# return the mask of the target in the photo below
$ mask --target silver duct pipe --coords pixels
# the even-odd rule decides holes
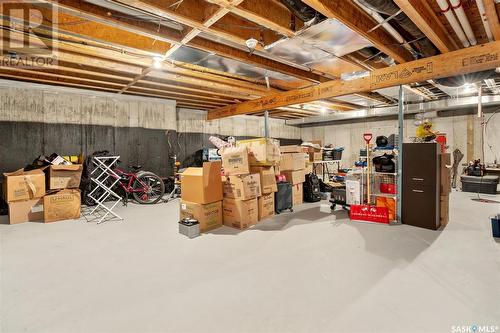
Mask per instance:
[[[320,124],[326,122],[331,122],[367,118],[372,118],[390,116],[394,116],[398,114],[398,106],[391,106],[393,107],[360,109],[355,111],[339,112],[329,115],[303,118],[299,119],[286,120],[286,124],[298,126],[308,124]],[[408,115],[425,112],[453,110],[471,107],[477,107],[478,103],[478,96],[471,96],[469,97],[465,97],[424,102],[406,105],[404,113]],[[500,106],[500,95],[488,95],[481,98],[483,108],[484,107],[495,106]]]

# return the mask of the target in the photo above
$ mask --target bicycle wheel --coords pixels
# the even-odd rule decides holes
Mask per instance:
[[[160,177],[155,174],[151,172],[142,172],[137,175],[138,179],[134,182],[133,187],[134,190],[133,195],[134,199],[141,204],[153,204],[158,202],[163,196],[165,192],[165,187],[163,181]]]

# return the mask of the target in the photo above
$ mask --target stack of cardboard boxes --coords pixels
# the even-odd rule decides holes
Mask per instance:
[[[217,228],[222,225],[222,192],[221,169],[221,162],[205,162],[201,168],[187,168],[181,175],[181,189],[180,218],[181,220],[189,217],[198,220],[200,228],[200,232],[206,232]]]
[[[45,168],[28,171],[19,170],[11,173],[5,173],[3,183],[3,192],[4,200],[9,204],[9,223],[12,224],[26,222],[45,222],[45,223],[79,218],[81,210],[81,198],[79,188],[82,171],[82,164],[75,165],[52,165]]]
[[[446,226],[449,220],[449,195],[451,192],[451,153],[444,153],[440,155],[440,168],[441,172],[440,177],[440,221],[441,226]]]
[[[306,158],[307,154],[304,153],[303,147],[299,146],[282,146],[281,149],[280,170],[281,174],[285,176],[287,182],[292,183],[292,200],[293,206],[299,205],[303,203],[303,183],[305,182],[306,166]]]

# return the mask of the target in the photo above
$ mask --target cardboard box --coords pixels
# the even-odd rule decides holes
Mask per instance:
[[[446,226],[449,220],[449,196],[447,195],[444,195],[440,196],[440,220],[441,226]]]
[[[301,183],[292,186],[292,204],[293,206],[300,205],[303,203],[303,184]]]
[[[304,170],[305,172],[305,174],[313,173],[313,163],[311,162],[306,162],[306,166]]]
[[[225,148],[222,153],[222,166],[224,170],[224,175],[237,175],[246,174],[250,173],[249,161],[247,148],[243,146],[235,147]]]
[[[81,212],[81,195],[79,190],[73,189],[65,189],[58,192],[44,196],[43,200],[44,212],[44,223],[80,218]]]
[[[287,171],[283,171],[282,174],[286,177],[286,181],[291,183],[293,185],[299,184],[305,182],[305,169],[301,169],[303,170]]]
[[[16,201],[29,200],[43,197],[46,191],[45,176],[44,172],[40,169],[28,171],[24,171],[21,169],[17,171],[9,173],[4,173],[3,188],[3,192],[4,200],[9,203]]]
[[[183,200],[181,200],[180,205],[180,220],[190,217],[198,220],[201,232],[206,232],[217,228],[222,226],[223,217],[222,216],[222,201],[219,201],[207,204],[203,204],[190,202]]]
[[[43,198],[36,198],[36,199],[12,202],[8,204],[9,208],[9,224],[14,224],[26,222],[43,222],[44,218],[44,213]]]
[[[181,175],[181,194],[182,200],[190,202],[204,204],[221,201],[223,197],[221,174],[221,161],[215,162],[205,162],[201,168],[187,168]]]
[[[248,148],[250,165],[266,165],[270,166],[273,165],[280,160],[280,150],[279,141],[274,139],[264,138],[260,138],[256,139],[252,139],[248,140],[237,141],[236,146],[245,146]]]
[[[224,225],[232,227],[239,229],[244,229],[256,224],[258,221],[258,199],[244,200],[238,200],[225,198],[223,201],[223,221]]]
[[[451,154],[449,153],[445,153],[440,155],[440,168],[441,172],[440,177],[440,191],[441,195],[447,195],[452,192],[451,191],[451,165],[452,167],[451,159]]]
[[[74,188],[79,188],[83,167],[83,165],[79,164],[75,164],[73,165],[52,165],[47,168],[47,173],[48,177],[47,181],[48,185],[48,189],[55,190],[59,189]]]
[[[259,221],[266,218],[274,215],[275,208],[274,203],[274,193],[267,193],[269,194],[264,194],[260,197],[258,199],[258,217]]]
[[[276,177],[275,172],[275,167],[271,166],[270,167],[262,166],[251,166],[251,173],[258,173],[260,176],[261,191],[263,194],[272,193],[277,191]]]
[[[228,198],[242,200],[247,200],[251,199],[256,198],[261,195],[261,189],[260,174],[248,174],[250,175],[234,176],[223,176],[223,197]]]
[[[283,154],[281,155],[280,164],[280,168],[281,172],[288,171],[301,170],[305,168],[305,163],[304,154],[302,153],[286,153],[288,154]]]
[[[303,147],[298,145],[290,145],[288,146],[280,146],[280,151],[282,154],[287,153],[299,153],[303,152]]]
[[[312,162],[318,161],[322,161],[323,157],[322,156],[322,152],[320,151],[309,151],[309,161]]]

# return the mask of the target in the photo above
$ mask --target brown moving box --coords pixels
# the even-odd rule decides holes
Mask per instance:
[[[44,213],[44,223],[80,218],[81,210],[81,195],[79,190],[73,189],[65,189],[54,193],[46,195],[43,199]]]
[[[440,154],[440,168],[441,172],[440,179],[441,180],[440,187],[440,191],[441,195],[448,195],[451,191],[451,155],[450,153]]]
[[[237,141],[236,146],[245,146],[248,148],[250,165],[273,165],[280,160],[280,150],[279,141],[274,139],[258,138],[259,139],[254,139]]]
[[[288,154],[283,154],[281,155],[280,164],[280,168],[281,172],[288,171],[300,170],[305,168],[305,163],[304,154],[302,153],[286,153]]]
[[[45,176],[44,172],[40,169],[28,171],[24,171],[22,169],[9,173],[4,173],[3,188],[3,192],[4,200],[9,203],[14,201],[29,200],[43,197],[46,191]]]
[[[245,200],[241,200],[229,199],[225,198],[223,201],[223,221],[224,225],[240,229],[244,229],[256,224],[258,221],[258,199]]]
[[[222,226],[222,201],[218,201],[213,203],[206,204],[202,204],[185,201],[181,199],[180,206],[180,219],[188,218],[189,217],[198,220],[200,227],[200,232],[206,232],[217,228]]]
[[[256,198],[261,195],[261,191],[260,174],[248,174],[250,175],[232,176],[223,176],[223,194],[224,198],[228,198],[242,200],[247,200],[251,199]]]
[[[222,153],[222,166],[224,170],[225,175],[237,175],[246,174],[250,173],[248,151],[244,145],[239,147],[233,147],[225,148]]]
[[[303,168],[302,170],[288,171],[283,171],[282,173],[285,177],[287,182],[289,182],[293,185],[299,184],[305,182],[305,171]]]
[[[181,175],[181,198],[186,201],[196,203],[204,204],[221,201],[223,197],[222,189],[221,170],[221,161],[215,162],[205,162],[201,168],[187,168]]]
[[[322,161],[323,157],[322,158],[322,153],[321,151],[317,152],[311,152],[310,150],[309,155],[309,161],[312,162],[318,161]]]
[[[290,145],[288,146],[280,146],[280,151],[282,154],[285,153],[300,153],[304,151],[303,147],[298,145]]]
[[[258,217],[259,221],[266,218],[274,215],[275,206],[274,205],[274,193],[267,193],[269,194],[264,194],[260,197],[258,199]]]
[[[275,172],[275,167],[271,166],[270,167],[264,166],[252,166],[250,170],[252,173],[256,173],[260,174],[261,191],[263,194],[272,193],[277,191],[276,177]]]
[[[12,202],[8,204],[9,208],[9,224],[14,224],[26,222],[43,222],[44,218],[44,213],[43,198],[37,198],[32,200],[18,201]]]
[[[59,189],[74,188],[79,188],[83,167],[83,165],[79,164],[75,164],[73,165],[52,165],[48,167],[48,189],[55,190]]]
[[[449,220],[449,196],[447,195],[444,195],[440,196],[440,222],[441,226],[446,226]]]
[[[300,205],[303,203],[303,183],[301,183],[292,186],[292,204],[293,206]]]

